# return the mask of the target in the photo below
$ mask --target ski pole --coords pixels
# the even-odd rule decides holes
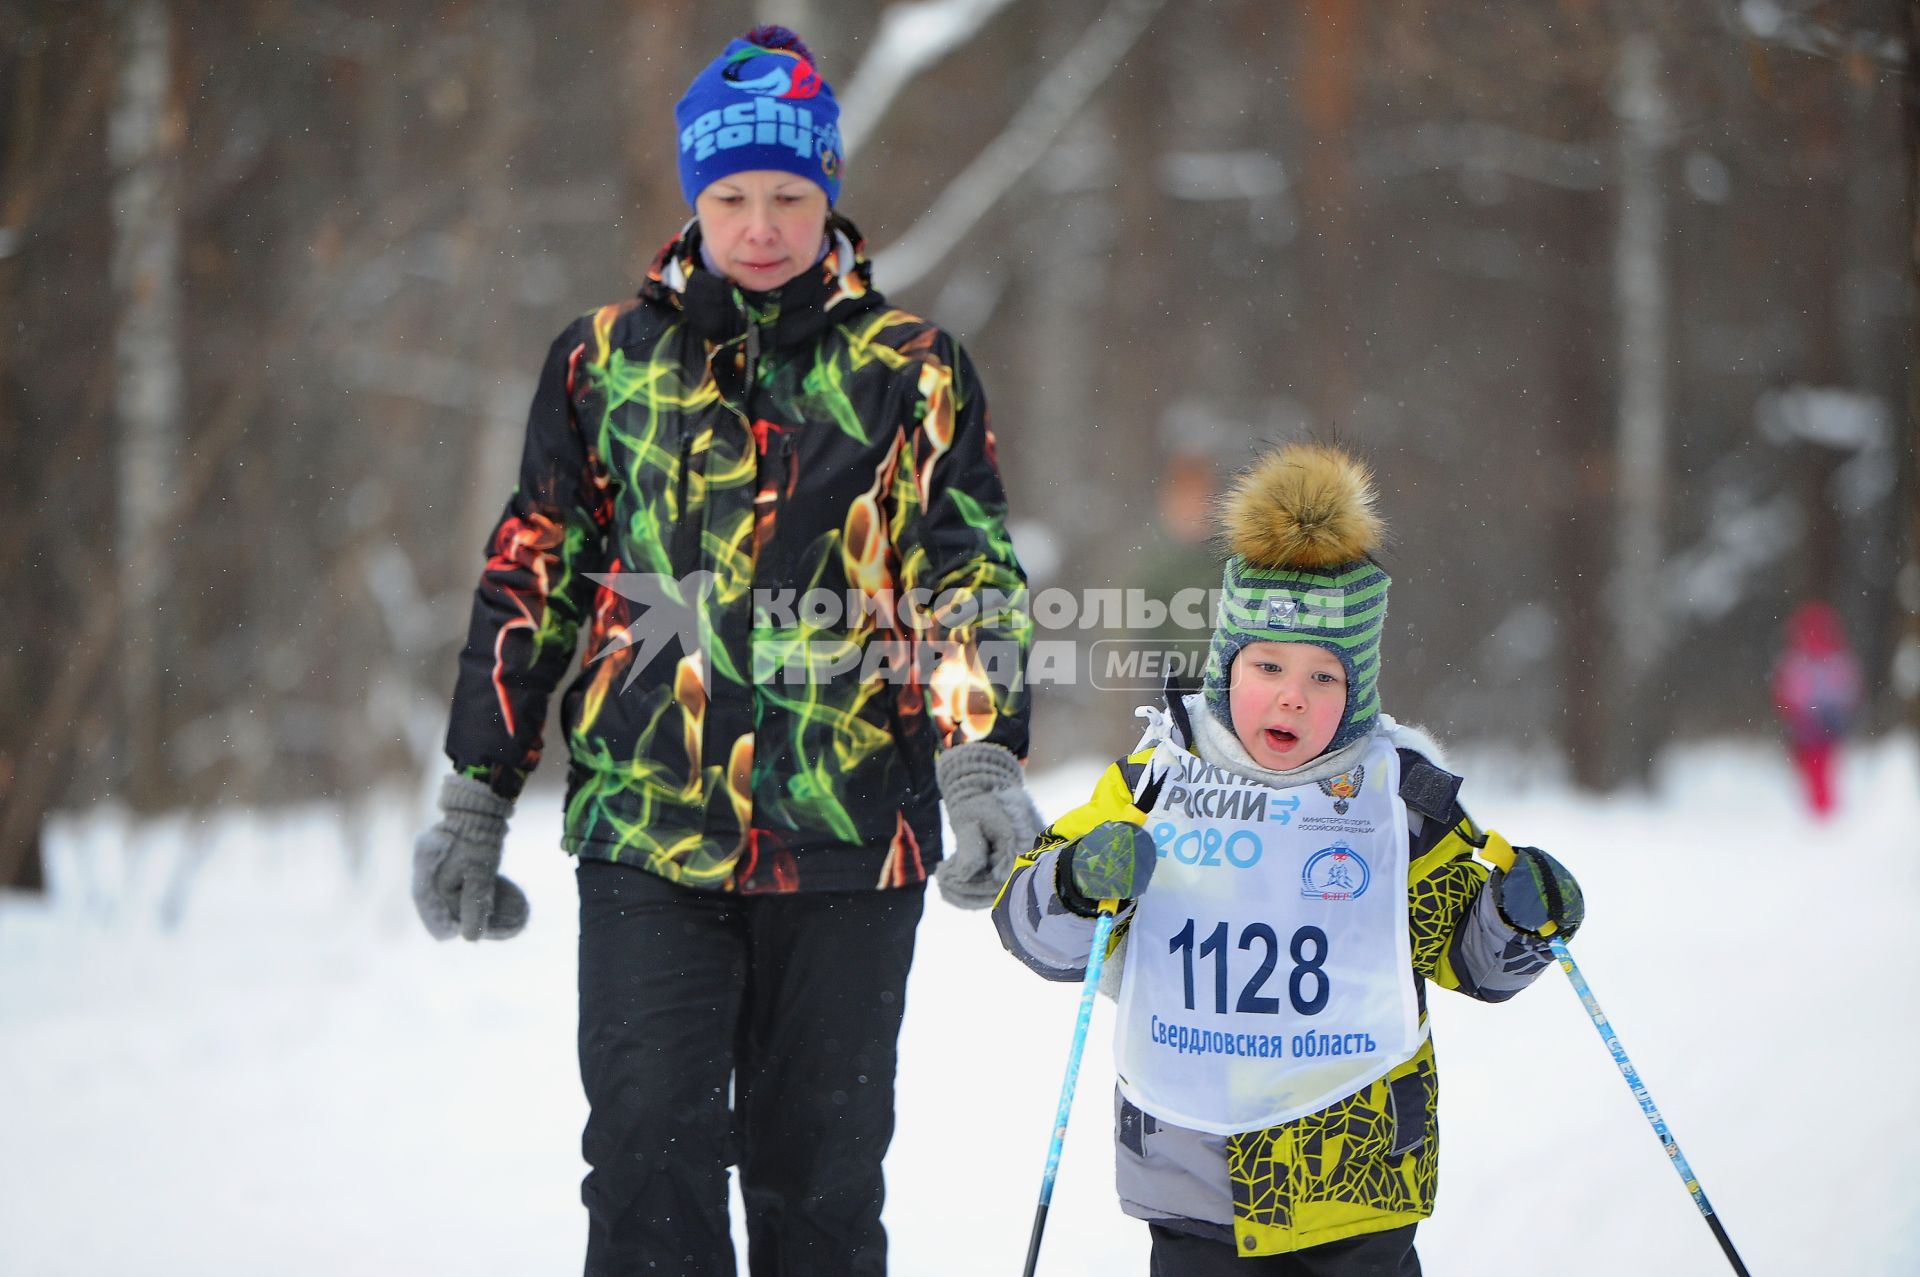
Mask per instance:
[[[1645,1115],[1735,1273],[1742,1277],[1750,1277],[1747,1271],[1677,1143],[1671,1134],[1564,941],[1556,935],[1549,940],[1552,949]]]
[[[1119,900],[1100,901],[1068,1062],[1063,1080],[1023,1277],[1034,1277],[1044,1230],[1089,1029],[1091,1015],[1105,958],[1107,944]]]

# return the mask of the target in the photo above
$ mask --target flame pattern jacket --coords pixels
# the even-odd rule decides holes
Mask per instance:
[[[492,535],[460,664],[446,749],[456,769],[515,797],[539,759],[548,699],[572,666],[578,630],[587,629],[583,665],[562,698],[561,720],[570,756],[564,847],[580,855],[637,865],[689,886],[747,892],[880,888],[922,881],[942,856],[933,755],[952,744],[983,739],[1026,755],[1025,655],[1031,641],[1025,581],[1005,527],[1006,508],[984,396],[969,359],[951,337],[875,292],[857,230],[836,215],[822,263],[771,294],[746,293],[701,266],[696,226],[663,249],[637,297],[578,318],[552,345],[532,404],[518,485]]]

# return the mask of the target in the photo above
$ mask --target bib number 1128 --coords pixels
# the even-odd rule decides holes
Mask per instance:
[[[1296,1015],[1315,1015],[1327,1005],[1331,985],[1323,969],[1328,953],[1328,937],[1320,928],[1308,924],[1295,931],[1287,948],[1295,964],[1288,979],[1288,1000]],[[1258,946],[1265,950],[1258,967],[1242,987],[1232,1010],[1245,1014],[1279,1014],[1279,997],[1265,995],[1263,991],[1277,964],[1279,945],[1277,933],[1267,923],[1254,922],[1242,929],[1236,947],[1249,952]],[[1228,924],[1222,920],[1198,943],[1197,950],[1199,960],[1213,959],[1213,1011],[1219,1014],[1228,1013]],[[1196,923],[1191,917],[1169,943],[1169,953],[1182,956],[1185,1006],[1189,1011],[1196,1009]]]

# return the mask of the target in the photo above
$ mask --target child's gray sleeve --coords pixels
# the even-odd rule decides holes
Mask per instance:
[[[1497,871],[1481,888],[1470,910],[1455,931],[1448,950],[1449,963],[1459,982],[1459,991],[1486,1002],[1504,1002],[1531,983],[1553,960],[1547,940],[1512,928],[1501,918],[1497,906],[1499,878]]]
[[[1409,824],[1414,862],[1409,888],[1416,971],[1442,985],[1486,1002],[1506,1001],[1531,983],[1552,959],[1548,942],[1509,926],[1497,908],[1500,874],[1477,855],[1489,837],[1449,798],[1443,819],[1410,808]]]

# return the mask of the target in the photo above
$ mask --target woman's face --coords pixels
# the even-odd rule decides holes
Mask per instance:
[[[824,188],[803,177],[774,169],[739,172],[713,182],[697,196],[696,211],[705,244],[713,259],[732,281],[751,291],[777,289],[812,266],[818,257],[829,211]]]

